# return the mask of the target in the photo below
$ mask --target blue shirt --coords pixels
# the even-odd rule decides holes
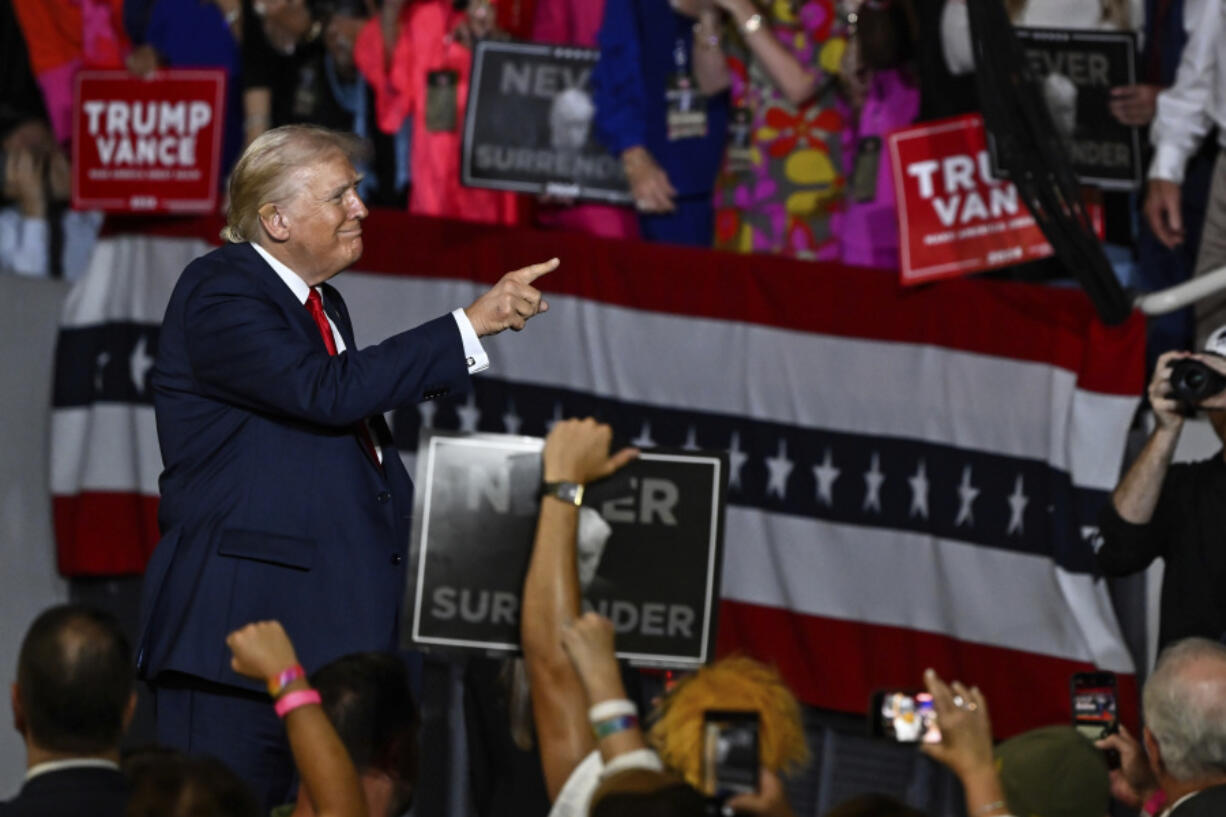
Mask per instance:
[[[679,197],[711,193],[724,154],[730,97],[726,91],[707,99],[707,136],[670,141],[667,137],[667,108],[666,93],[670,79],[681,69],[692,74],[692,30],[695,20],[674,12],[666,0],[607,0],[598,40],[602,55],[592,75],[596,137],[615,155],[634,146],[644,146],[666,172]]]
[[[156,0],[151,9],[144,32],[145,41],[154,48],[171,68],[218,68],[226,70],[226,112],[221,160],[220,176],[223,180],[243,147],[243,129],[242,84],[240,77],[240,54],[238,46],[220,9],[211,2],[203,3],[198,0]]]

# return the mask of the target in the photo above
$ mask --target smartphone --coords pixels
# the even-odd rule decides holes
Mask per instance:
[[[721,800],[736,794],[757,792],[759,779],[759,713],[751,710],[705,710],[703,726],[703,793],[709,798]]]
[[[932,696],[928,692],[909,690],[882,690],[874,693],[871,700],[869,715],[870,730],[873,736],[904,743],[940,743],[941,737],[936,721]]]
[[[1070,683],[1070,689],[1074,727],[1087,738],[1096,741],[1118,730],[1117,687],[1115,674],[1110,672],[1073,673]]]

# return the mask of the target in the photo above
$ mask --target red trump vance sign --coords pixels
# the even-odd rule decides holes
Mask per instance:
[[[199,213],[216,209],[221,142],[224,128],[225,74],[220,70],[166,70],[146,79],[120,71],[81,72],[77,79],[73,132],[73,207],[80,209],[101,209],[114,212]]]
[[[891,133],[889,143],[900,229],[900,282],[906,285],[1008,266],[1050,256],[1053,251],[1012,182],[993,178],[982,118],[974,114],[931,122]],[[1096,230],[1101,233],[1101,208],[1090,207]]]

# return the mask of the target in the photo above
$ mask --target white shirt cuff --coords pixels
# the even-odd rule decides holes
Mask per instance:
[[[47,276],[49,267],[49,226],[45,218],[22,216],[18,229],[18,243],[11,262],[14,271],[21,275],[32,276]]]
[[[474,329],[463,308],[457,308],[451,313],[455,320],[460,331],[468,373],[475,374],[483,371],[489,368],[489,359]]]
[[[653,771],[663,771],[663,764],[655,751],[646,748],[628,751],[618,755],[605,762],[601,774],[601,778],[605,779],[623,771],[631,769],[645,769]]]
[[[1179,184],[1183,184],[1186,158],[1178,148],[1169,144],[1158,144],[1148,172],[1148,179],[1165,179]]]

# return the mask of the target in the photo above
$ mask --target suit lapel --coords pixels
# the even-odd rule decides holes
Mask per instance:
[[[326,351],[319,329],[309,311],[269,265],[248,243],[230,244],[226,249],[232,252],[236,263],[250,271],[254,279],[260,282],[274,302],[283,309],[291,323],[297,327],[319,345],[320,349]],[[338,327],[347,349],[356,349],[353,332],[346,307],[338,291],[325,283],[321,288],[325,311]],[[380,474],[385,476],[383,468],[366,445],[359,430],[355,428],[351,436],[364,457]],[[379,436],[376,431],[375,440]]]
[[[352,325],[346,306],[339,292],[332,286],[323,283],[320,288],[322,292],[325,311],[337,326],[347,349],[356,351],[356,342]]]
[[[320,287],[325,312],[337,327],[345,344],[346,350],[356,351],[356,342],[351,321],[345,304],[339,292],[334,287],[323,283]],[[382,416],[370,417],[368,429],[375,444],[387,448],[383,437],[391,438]],[[355,434],[355,439],[367,460],[386,478],[385,468],[369,448],[360,433]],[[387,452],[383,452],[386,458]]]
[[[318,345],[321,350],[326,350],[318,329],[310,313],[297,297],[271,267],[249,243],[230,244],[227,249],[232,249],[234,260],[241,268],[248,270],[254,280],[258,281],[268,295],[285,313],[291,324]]]

